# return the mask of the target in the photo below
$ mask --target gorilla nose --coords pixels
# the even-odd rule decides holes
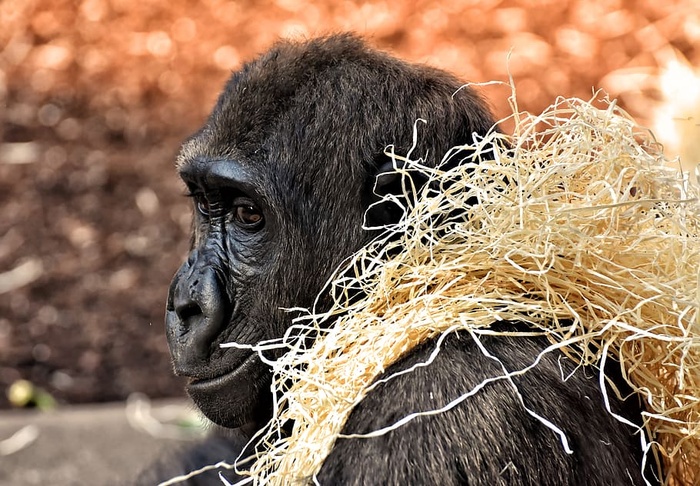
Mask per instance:
[[[183,266],[176,276],[171,289],[166,312],[166,332],[173,361],[177,373],[189,375],[188,370],[199,368],[209,360],[216,339],[224,328],[227,305],[218,279],[213,269],[208,266],[200,266],[195,263],[193,267]]]

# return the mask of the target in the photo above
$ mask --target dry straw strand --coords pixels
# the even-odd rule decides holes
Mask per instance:
[[[669,167],[651,133],[641,128],[614,103],[598,100],[559,99],[539,116],[515,112],[515,133],[509,137],[494,130],[471,145],[452,149],[436,169],[405,156],[395,167],[409,185],[411,172],[419,172],[430,181],[418,192],[407,191],[404,217],[346,262],[323,290],[333,296],[333,306],[322,314],[311,310],[296,320],[280,342],[264,343],[252,349],[285,348],[282,358],[269,362],[273,368],[274,418],[256,438],[256,453],[246,481],[258,484],[310,484],[335,443],[351,410],[369,391],[392,363],[424,341],[440,337],[456,330],[468,331],[477,342],[481,334],[499,334],[489,328],[496,321],[516,320],[530,323],[533,332],[546,334],[553,344],[543,352],[561,351],[583,365],[599,364],[610,356],[620,362],[622,373],[646,403],[645,424],[654,454],[664,461],[667,484],[696,484],[700,479],[700,207],[698,186],[680,171]],[[560,435],[566,449],[565,435],[534,410],[527,410]],[[526,373],[533,365],[493,378],[510,380],[513,373]],[[601,385],[607,394],[615,392],[601,374]],[[412,419],[412,415],[375,436]],[[457,399],[468,399],[479,387]],[[455,403],[437,410],[419,413],[439,413]]]

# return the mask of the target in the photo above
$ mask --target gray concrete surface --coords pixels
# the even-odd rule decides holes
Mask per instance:
[[[74,406],[50,412],[20,411],[0,411],[0,486],[46,485],[55,486],[107,485],[118,483],[144,467],[163,451],[180,445],[185,437],[193,435],[181,427],[163,422],[176,422],[178,416],[194,417],[191,405],[184,401],[147,402],[143,400],[135,406],[133,402],[101,405],[83,406]],[[201,429],[194,434],[201,434]]]

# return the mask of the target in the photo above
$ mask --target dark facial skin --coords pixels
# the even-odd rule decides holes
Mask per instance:
[[[190,377],[188,391],[205,413],[217,422],[240,421],[240,410],[251,410],[250,400],[261,400],[261,386],[265,384],[266,373],[256,356],[249,351],[232,348],[224,352],[216,346],[230,340],[252,344],[267,337],[261,330],[247,325],[241,306],[255,298],[253,284],[265,267],[265,246],[275,222],[265,217],[264,200],[256,190],[244,166],[233,160],[194,159],[181,167],[180,173],[190,192],[195,209],[193,247],[189,257],[175,276],[169,296],[166,320],[168,337],[176,373]],[[228,397],[228,403],[221,403],[220,396]]]
[[[264,419],[268,412],[270,372],[249,350],[219,347],[228,342],[251,344],[281,336],[294,317],[283,308],[309,307],[336,266],[374,236],[361,228],[365,210],[377,197],[372,191],[377,174],[390,164],[383,151],[391,144],[404,154],[412,144],[412,126],[418,117],[428,121],[419,127],[422,142],[415,153],[435,157],[455,145],[470,140],[472,132],[485,133],[494,121],[476,94],[467,88],[456,93],[461,83],[444,72],[407,64],[370,49],[353,36],[338,36],[301,45],[282,43],[232,76],[205,126],[184,144],[178,160],[178,170],[193,199],[194,213],[193,242],[190,255],[175,276],[169,294],[166,319],[167,335],[176,374],[189,377],[187,391],[206,416],[226,427],[237,427],[252,420]],[[376,210],[373,218],[393,218],[392,210]]]

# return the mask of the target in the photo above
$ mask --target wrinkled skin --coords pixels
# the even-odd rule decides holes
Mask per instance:
[[[166,328],[175,374],[188,377],[187,392],[208,419],[233,431],[231,459],[242,449],[245,439],[270,417],[270,370],[253,352],[243,349],[219,347],[225,342],[252,344],[281,336],[295,315],[285,308],[310,306],[337,265],[376,235],[362,228],[365,211],[383,193],[398,190],[389,176],[381,177],[377,195],[373,189],[378,178],[391,164],[384,152],[389,145],[400,155],[411,149],[414,121],[422,117],[416,153],[433,166],[449,148],[470,141],[473,133],[484,134],[494,125],[492,115],[475,92],[442,71],[403,62],[369,48],[356,37],[341,35],[299,43],[281,43],[231,76],[205,126],[184,144],[177,162],[178,171],[191,194],[195,213],[191,253],[173,279],[167,303]],[[494,383],[448,413],[419,419],[378,439],[340,439],[319,473],[320,484],[641,484],[639,439],[634,430],[614,420],[604,409],[594,370],[578,372],[565,383],[561,379],[573,370],[573,363],[554,354],[517,382],[525,403],[563,429],[575,453],[566,454],[557,435],[527,414],[508,382]],[[435,363],[377,387],[353,412],[343,432],[368,432],[390,424],[412,412],[442,406],[499,371],[494,361],[485,357],[467,334],[449,335]],[[529,364],[548,343],[535,338],[490,340],[488,348],[513,370]],[[164,479],[179,469],[222,459],[219,441],[216,446],[206,444],[151,469],[151,473]],[[427,359],[436,344],[430,342],[412,351],[386,373],[390,373]],[[372,224],[396,221],[396,207],[382,206],[367,214]],[[633,421],[639,421],[639,403],[633,398],[613,406]]]

